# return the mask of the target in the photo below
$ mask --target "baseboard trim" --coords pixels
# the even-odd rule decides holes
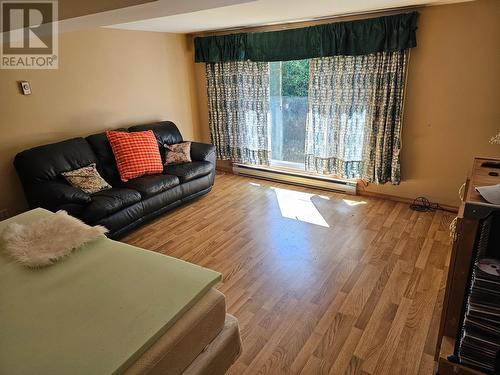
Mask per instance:
[[[366,191],[358,188],[357,195],[364,196],[374,198],[382,199],[409,204],[413,203],[414,199],[412,198],[402,197],[386,194]],[[458,212],[458,207],[438,203],[441,208],[447,211],[454,212]]]

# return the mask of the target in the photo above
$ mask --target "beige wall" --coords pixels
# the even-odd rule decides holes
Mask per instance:
[[[418,47],[412,50],[410,59],[403,129],[402,171],[403,182],[399,186],[370,184],[366,191],[406,198],[424,195],[439,203],[454,206],[458,205],[458,190],[466,177],[474,156],[500,156],[500,145],[491,145],[487,142],[493,134],[500,132],[500,0],[480,0],[475,2],[422,8],[417,38]],[[208,139],[208,120],[203,64],[196,64],[200,118],[200,137]]]
[[[59,43],[60,68],[54,71],[18,70],[0,70],[0,209],[8,208],[12,215],[26,208],[24,196],[12,163],[14,155],[23,149],[76,136],[83,136],[108,129],[165,119],[174,121],[179,127],[184,137],[189,140],[194,137],[193,128],[198,119],[192,56],[185,36],[169,34],[101,29],[63,34]],[[20,95],[18,85],[18,80],[27,80],[31,83],[33,95],[28,96]]]

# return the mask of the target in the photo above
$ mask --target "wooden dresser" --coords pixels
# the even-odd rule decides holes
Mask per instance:
[[[462,201],[459,209],[451,258],[438,336],[435,359],[438,367],[437,371],[439,375],[481,374],[483,373],[465,366],[448,361],[448,356],[453,355],[456,338],[458,332],[466,288],[468,284],[473,253],[480,220],[495,210],[499,210],[500,206],[487,203],[474,188],[478,186],[495,185],[500,183],[500,176],[494,176],[495,173],[500,174],[500,169],[480,167],[485,161],[500,162],[500,159],[475,158],[471,174],[460,191]]]

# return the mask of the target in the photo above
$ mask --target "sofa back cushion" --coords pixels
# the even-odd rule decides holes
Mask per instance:
[[[105,132],[94,134],[86,137],[86,139],[92,148],[97,157],[99,161],[97,168],[102,177],[112,185],[120,182],[120,176],[117,167],[115,157],[112,150],[111,146]],[[118,129],[115,131],[120,131],[127,132],[127,129]]]
[[[166,161],[165,156],[166,150],[164,146],[183,142],[182,136],[176,125],[170,121],[164,121],[156,123],[142,125],[138,125],[127,128],[131,132],[144,131],[148,130],[152,130],[157,140],[160,151],[162,162],[165,163]]]
[[[106,132],[109,141],[115,157],[118,170],[120,175],[120,179],[124,182],[134,178],[149,174],[155,174],[162,173],[163,169],[163,165],[158,146],[152,130],[140,132],[122,132],[110,131]]]
[[[61,173],[88,166],[93,163],[97,163],[97,157],[86,140],[82,138],[74,138],[65,141],[36,147],[17,154],[14,160],[14,164],[23,184],[32,184],[61,179]]]
[[[176,125],[170,121],[164,121],[156,123],[142,125],[138,125],[127,128],[130,132],[134,132],[152,130],[158,142],[159,146],[163,147],[164,144],[172,144],[181,143],[183,140],[182,136]]]

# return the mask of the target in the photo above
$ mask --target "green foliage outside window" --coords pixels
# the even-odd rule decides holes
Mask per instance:
[[[299,97],[307,97],[308,93],[309,67],[309,60],[299,60],[287,61],[282,63],[282,96]]]

